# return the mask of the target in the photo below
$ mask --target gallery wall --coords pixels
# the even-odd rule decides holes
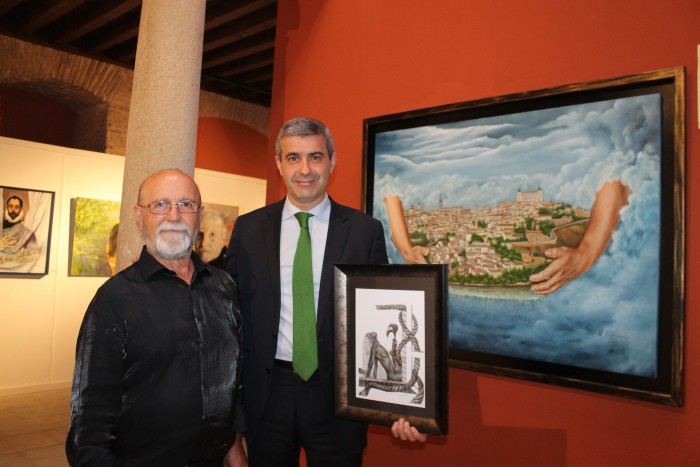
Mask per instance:
[[[79,327],[88,304],[98,287],[106,280],[102,277],[69,277],[70,200],[79,197],[119,201],[121,197],[124,157],[84,151],[8,138],[0,137],[0,185],[50,191],[55,193],[48,275],[38,277],[16,277],[0,276],[0,294],[3,298],[0,308],[0,394],[33,391],[68,386],[73,370],[75,346]],[[200,187],[204,202],[239,206],[239,215],[264,205],[266,180],[195,168],[195,179]]]
[[[685,406],[677,408],[573,389],[482,374],[454,368],[449,371],[450,434],[446,438],[431,437],[427,444],[418,446],[394,441],[386,427],[371,427],[365,465],[410,465],[549,466],[696,465],[700,464],[700,324],[695,313],[700,303],[700,263],[693,240],[699,233],[700,132],[697,119],[697,47],[700,42],[700,2],[689,0],[652,1],[593,0],[588,2],[534,1],[441,0],[431,3],[398,0],[341,2],[303,0],[279,3],[273,98],[270,128],[273,136],[287,118],[310,115],[326,122],[334,132],[338,161],[328,190],[337,201],[359,208],[362,204],[362,122],[365,118],[422,108],[682,66],[686,67],[687,243],[686,249]],[[271,160],[268,164],[268,202],[278,199],[285,193]]]
[[[213,117],[199,117],[198,122],[197,143],[196,150],[197,158],[196,162],[197,166],[211,170],[251,177],[264,179],[266,175],[266,160],[273,158],[273,153],[268,153],[268,140],[266,136],[254,129],[236,121]]]

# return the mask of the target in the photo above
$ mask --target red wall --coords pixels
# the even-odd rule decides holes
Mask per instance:
[[[433,437],[423,446],[397,446],[384,427],[371,427],[365,466],[395,465],[564,466],[617,466],[700,465],[700,322],[695,315],[700,299],[700,259],[693,238],[698,238],[700,200],[700,166],[694,159],[700,156],[697,114],[697,46],[700,42],[700,3],[696,0],[641,1],[601,0],[566,2],[559,0],[442,0],[435,2],[396,0],[359,0],[349,1],[283,0],[279,6],[271,128],[272,136],[287,118],[312,115],[330,125],[336,140],[338,164],[328,190],[337,201],[360,208],[362,179],[362,119],[378,115],[679,66],[686,66],[687,237],[686,272],[686,371],[684,407],[678,408],[453,369],[449,373],[450,434],[445,438]],[[270,158],[268,162],[268,201],[278,200],[285,192]]]
[[[198,127],[196,152],[197,156],[196,165],[199,168],[258,178],[266,179],[266,159],[273,160],[274,150],[268,154],[268,141],[266,136],[251,128],[238,122],[208,117],[206,118],[199,118]]]

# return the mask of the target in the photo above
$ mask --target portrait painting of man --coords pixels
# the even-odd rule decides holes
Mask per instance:
[[[204,209],[199,232],[195,246],[195,250],[201,257],[203,261],[217,267],[224,268],[225,256],[232,230],[238,215],[238,207],[203,202]]]
[[[0,197],[2,201],[3,217],[0,232],[0,274],[46,274],[48,270],[48,259],[53,205],[54,193],[50,192],[0,186]]]

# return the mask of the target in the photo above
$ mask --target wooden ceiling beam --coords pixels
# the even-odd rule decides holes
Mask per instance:
[[[105,1],[100,3],[95,7],[90,10],[88,14],[83,16],[77,20],[63,26],[60,30],[56,31],[54,36],[57,43],[64,44],[70,43],[77,39],[86,35],[111,22],[116,20],[123,15],[135,9],[140,8],[143,0],[113,0],[109,2]]]
[[[51,2],[45,2],[38,4],[32,9],[32,13],[28,19],[17,31],[21,34],[33,34],[62,17],[83,4],[85,0],[58,0]]]

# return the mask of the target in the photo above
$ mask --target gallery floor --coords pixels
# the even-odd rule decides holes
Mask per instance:
[[[67,466],[64,445],[70,417],[69,413],[70,395],[69,388],[55,390],[13,395],[0,396],[0,467],[32,467],[36,466],[55,467]]]

